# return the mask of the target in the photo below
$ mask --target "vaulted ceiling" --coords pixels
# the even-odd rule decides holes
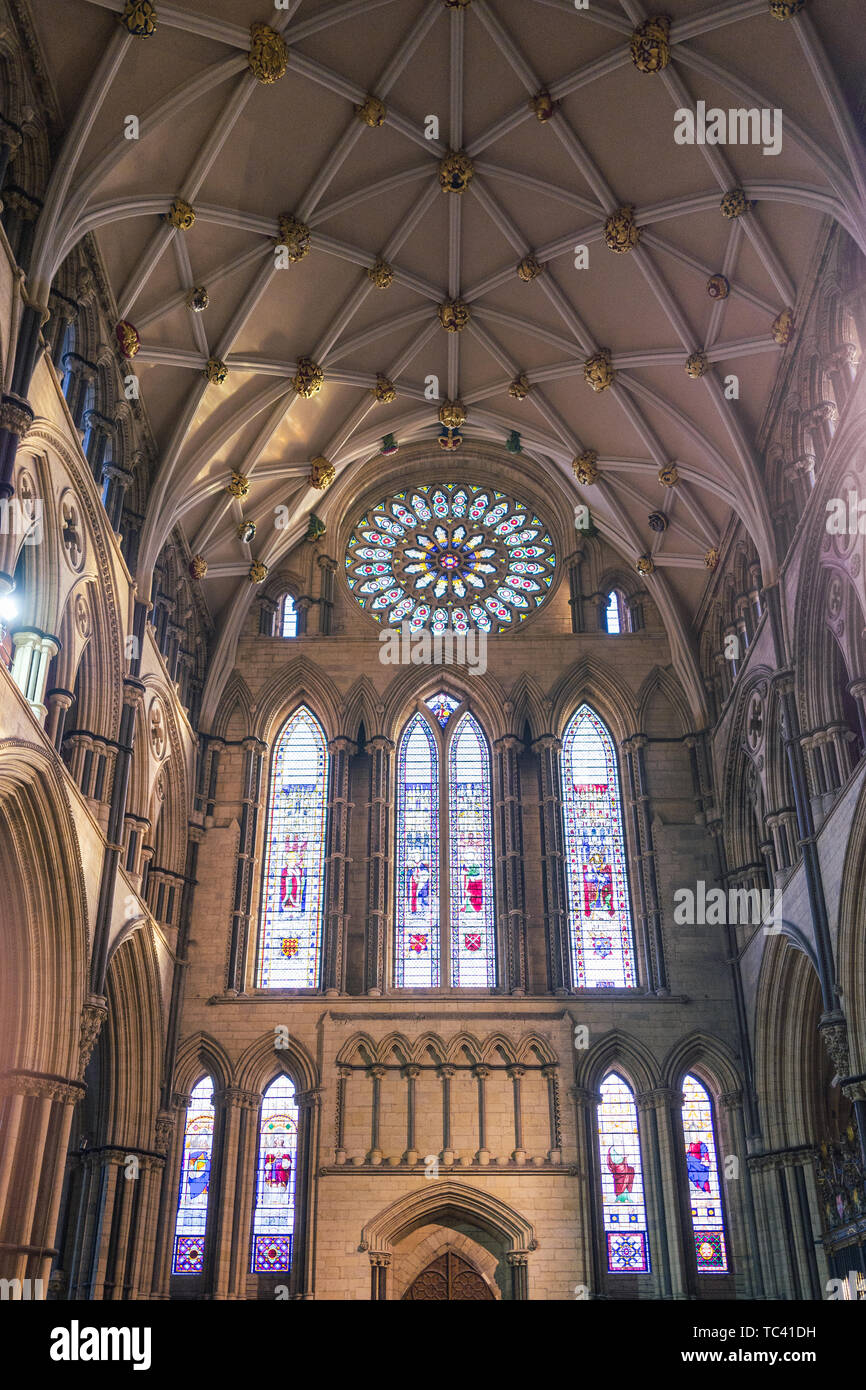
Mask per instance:
[[[140,587],[177,521],[208,567],[204,590],[215,621],[235,630],[250,599],[249,564],[256,558],[272,567],[305,533],[310,509],[329,521],[329,496],[308,483],[313,457],[375,477],[382,436],[430,441],[432,474],[458,462],[438,448],[442,400],[461,400],[466,410],[465,436],[500,442],[517,429],[526,466],[536,477],[555,476],[628,560],[653,558],[655,591],[668,622],[685,630],[707,584],[706,553],[717,547],[733,512],[744,519],[770,579],[775,562],[756,440],[785,346],[774,320],[798,302],[828,216],[866,246],[866,172],[854,120],[862,69],[862,0],[813,0],[792,19],[775,19],[766,0],[670,0],[670,61],[655,72],[638,70],[629,41],[648,13],[634,0],[590,0],[585,10],[569,0],[289,0],[279,9],[258,0],[156,0],[156,32],[133,37],[119,20],[126,0],[29,0],[68,136],[42,217],[32,277],[38,295],[82,235],[95,234],[121,318],[135,325],[142,343],[134,364],[160,457],[141,549]],[[678,144],[676,111],[706,106],[781,109],[784,141],[777,155],[751,144]],[[267,23],[286,40],[285,73],[269,84],[254,76],[248,61],[253,23]],[[280,217],[293,217],[310,229],[307,254],[279,269]],[[451,150],[466,152],[472,175],[462,193],[442,189],[442,162]],[[584,362],[602,349],[611,351],[612,385],[596,392],[585,380]],[[318,394],[299,395],[298,359],[310,357],[324,375]],[[439,306],[456,299],[469,308],[461,331],[443,328]],[[578,484],[571,461],[588,450],[596,453],[597,482]],[[369,125],[357,111],[372,95],[383,105],[384,123]],[[196,214],[185,231],[166,217],[178,199]],[[205,286],[209,307],[197,314],[186,303],[191,287]],[[233,470],[250,480],[242,500],[225,491]],[[367,272],[381,259],[394,274],[380,289]],[[375,400],[377,376],[394,383],[393,402]],[[615,252],[612,213],[631,207],[617,227],[627,250]],[[205,378],[209,358],[228,369],[221,385]],[[242,518],[259,525],[251,546],[238,537]],[[726,277],[728,297],[710,297],[712,276]],[[687,375],[686,361],[704,352],[704,375]],[[123,138],[130,114],[139,118],[139,139]],[[531,389],[520,400],[508,388],[523,375]],[[666,488],[658,475],[673,464],[680,481]],[[289,525],[273,526],[278,504],[289,505]],[[424,397],[431,376],[437,378],[441,400]],[[668,519],[663,533],[649,526],[655,511]],[[737,376],[738,400],[723,386]]]

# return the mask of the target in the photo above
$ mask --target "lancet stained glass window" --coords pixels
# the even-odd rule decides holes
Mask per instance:
[[[251,1268],[253,1273],[288,1273],[291,1268],[295,1201],[298,1136],[298,1111],[292,1082],[286,1077],[279,1077],[267,1088],[262,1101],[253,1228]]]
[[[688,1075],[683,1079],[683,1127],[690,1202],[698,1273],[728,1273],[728,1266],[719,1172],[714,1134],[712,1107],[708,1091],[695,1077]]]
[[[562,752],[563,803],[565,826],[566,867],[570,918],[573,979],[578,988],[631,988],[635,986],[634,949],[617,762],[613,741],[604,723],[588,705],[581,705],[566,729]]]
[[[439,916],[439,767],[438,752],[432,732],[421,715],[417,713],[409,722],[400,741],[397,772],[396,919],[395,983],[398,987],[419,988],[439,985]]]
[[[213,1085],[211,1078],[206,1076],[193,1089],[185,1118],[184,1139],[172,1265],[172,1273],[178,1275],[200,1274],[203,1270],[205,1240],[214,1128]]]
[[[449,836],[451,931],[451,985],[490,988],[495,984],[495,936],[493,902],[492,824],[490,758],[486,741],[476,720],[467,711],[452,734],[449,752]]]
[[[397,772],[395,986],[413,988],[493,988],[497,982],[493,877],[493,841],[490,751],[482,729],[469,710],[457,716],[462,702],[442,691],[424,701],[437,725],[418,712],[408,722],[399,744]]]
[[[602,1197],[608,1271],[612,1273],[645,1273],[651,1269],[636,1105],[630,1087],[617,1073],[609,1073],[600,1087],[601,1101],[598,1112]]]
[[[257,986],[261,988],[317,988],[319,981],[326,839],[326,811],[328,756],[323,730],[309,710],[301,706],[284,725],[273,749],[265,841]]]

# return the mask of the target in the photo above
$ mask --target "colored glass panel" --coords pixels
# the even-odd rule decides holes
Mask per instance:
[[[704,1086],[693,1076],[687,1075],[683,1081],[683,1121],[685,1152],[697,1267],[699,1273],[728,1273],[728,1266],[719,1172],[710,1097]]]
[[[319,980],[323,905],[328,757],[323,731],[311,712],[302,706],[284,725],[273,750],[265,846],[257,985],[261,988],[317,988]]]
[[[609,1273],[645,1273],[651,1269],[636,1105],[630,1088],[620,1076],[611,1072],[601,1084],[598,1118],[603,1215]]]
[[[203,1270],[205,1241],[214,1128],[213,1081],[206,1076],[194,1087],[186,1113],[179,1193],[172,1266],[172,1272],[177,1275],[200,1274]]]
[[[453,697],[441,692],[429,698],[424,702],[433,713],[442,728],[446,726],[451,715],[459,706],[460,702]]]
[[[617,762],[612,737],[602,721],[587,705],[582,705],[569,724],[563,741],[562,766],[568,896],[570,915],[573,979],[578,988],[633,988],[635,984],[634,951]]]
[[[261,1112],[251,1266],[252,1273],[288,1273],[291,1267],[296,1181],[298,1134],[298,1112],[293,1085],[288,1078],[280,1077],[272,1083],[263,1096]]]
[[[454,731],[449,747],[449,823],[451,982],[453,987],[492,988],[495,984],[495,935],[493,890],[492,817],[490,759],[487,743],[477,722],[471,714],[465,712]]]
[[[409,722],[400,741],[397,771],[396,904],[395,984],[399,987],[414,988],[434,987],[439,985],[439,778],[438,755],[432,732],[421,715],[417,713]]]

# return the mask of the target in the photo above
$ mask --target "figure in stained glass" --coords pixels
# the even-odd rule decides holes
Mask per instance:
[[[697,1271],[707,1274],[724,1274],[728,1272],[726,1238],[711,1100],[705,1087],[695,1076],[687,1075],[683,1080],[683,1127],[684,1147]]]
[[[601,1085],[598,1124],[603,1216],[607,1247],[608,1269],[610,1273],[642,1273],[650,1271],[650,1255],[636,1104],[630,1088],[620,1075],[612,1072],[607,1075]]]

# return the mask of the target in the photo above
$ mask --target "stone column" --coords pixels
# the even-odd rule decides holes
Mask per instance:
[[[237,1171],[234,1232],[228,1272],[228,1287],[226,1296],[231,1299],[245,1299],[247,1274],[251,1263],[251,1235],[253,1208],[258,1177],[257,1169],[260,1134],[259,1116],[262,1098],[257,1092],[239,1092],[239,1134],[237,1150]]]
[[[13,159],[22,142],[23,134],[20,126],[5,116],[0,116],[0,189],[4,183],[9,164]]]
[[[662,1298],[686,1299],[691,1281],[684,1265],[684,1251],[691,1238],[690,1212],[683,1181],[684,1162],[682,1120],[683,1092],[661,1087],[636,1096],[639,1120],[641,1149],[644,1166],[645,1195],[648,1214],[655,1208],[655,1243],[658,1262],[656,1266]]]
[[[4,1076],[3,1127],[0,1148],[0,1278],[40,1280],[44,1298],[52,1263],[73,1108],[84,1092],[83,1083],[18,1071]]]
[[[140,1158],[139,1195],[135,1226],[130,1243],[129,1280],[123,1298],[134,1300],[149,1298],[152,1274],[153,1228],[158,1217],[158,1207],[160,1187],[165,1164],[164,1157],[154,1154]]]
[[[438,1067],[437,1074],[442,1084],[443,1140],[441,1159],[444,1165],[449,1166],[453,1164],[455,1154],[452,1147],[451,1112],[451,1085],[456,1069],[451,1064]]]
[[[132,676],[123,677],[123,702],[108,817],[105,848],[99,889],[91,966],[91,993],[103,996],[108,953],[108,944],[118,867],[123,850],[123,829],[135,735],[136,715],[144,695],[144,685]]]
[[[58,639],[34,629],[20,629],[12,633],[14,653],[11,675],[24,695],[37,719],[43,722],[48,712],[44,701],[49,663],[59,653],[61,645]]]
[[[387,904],[389,855],[391,756],[395,745],[388,739],[378,735],[368,741],[366,750],[370,756],[370,800],[367,809],[367,902],[364,982],[366,993],[374,997],[382,995],[385,985],[386,937],[388,918]]]
[[[345,948],[348,919],[346,893],[350,815],[352,804],[349,799],[350,756],[354,748],[353,741],[339,736],[329,742],[330,767],[328,809],[328,846],[326,859],[322,983],[326,996],[335,996],[345,992]]]
[[[243,741],[244,755],[244,776],[241,819],[232,916],[232,932],[227,981],[227,992],[232,995],[243,993],[246,988],[247,964],[249,945],[250,913],[254,874],[258,816],[261,793],[263,758],[266,748],[260,740],[248,738]]]
[[[391,1255],[383,1252],[370,1252],[371,1272],[371,1301],[378,1301],[388,1300],[388,1273],[391,1263]]]
[[[333,606],[334,581],[337,565],[334,559],[325,555],[318,555],[317,562],[320,572],[319,634],[324,636],[331,634]]]
[[[585,630],[583,606],[584,600],[582,585],[581,571],[583,562],[585,541],[583,537],[577,537],[576,548],[566,559],[565,563],[567,567],[570,594],[569,605],[571,612],[572,633],[581,633]]]
[[[410,1065],[403,1068],[402,1074],[407,1084],[407,1127],[406,1150],[403,1156],[403,1162],[414,1166],[418,1161],[419,1156],[416,1145],[416,1103],[417,1079],[422,1069],[416,1065]]]
[[[648,969],[647,985],[657,994],[664,996],[670,994],[665,961],[651,812],[647,785],[645,751],[648,740],[642,733],[624,741],[623,747],[628,763],[629,785],[633,789],[632,800],[633,817],[638,837],[635,847],[639,865],[639,873],[645,884],[645,895],[641,893],[641,903],[646,912],[646,936],[644,947]]]
[[[157,1145],[164,1148],[166,1156],[159,1199],[159,1213],[154,1235],[152,1298],[159,1301],[168,1299],[170,1283],[179,1187],[185,1136],[183,1119],[191,1101],[191,1096],[176,1092],[171,1095],[170,1106],[159,1113],[156,1122]]]
[[[579,1183],[582,1247],[584,1278],[593,1297],[601,1296],[605,1286],[606,1260],[606,1243],[601,1214],[601,1190],[598,1164],[600,1151],[597,1121],[598,1093],[578,1086],[570,1087],[568,1094],[575,1104],[577,1168]]]
[[[345,1147],[345,1109],[346,1087],[353,1074],[352,1067],[342,1065],[337,1068],[336,1106],[335,1121],[335,1154],[334,1163],[340,1165],[345,1164],[347,1157]]]
[[[485,1166],[489,1164],[491,1155],[488,1146],[486,1096],[486,1081],[490,1074],[490,1068],[484,1065],[477,1065],[472,1068],[478,1083],[478,1111],[479,1133],[479,1149],[474,1158],[480,1165]]]
[[[515,1148],[510,1157],[521,1167],[526,1161],[526,1153],[523,1141],[523,1123],[521,1097],[521,1081],[525,1073],[525,1067],[517,1065],[507,1066],[507,1074],[513,1085],[514,1124]]]
[[[496,759],[496,795],[495,810],[500,853],[497,859],[497,895],[499,926],[499,939],[503,946],[501,954],[505,964],[505,979],[502,984],[517,997],[525,996],[528,986],[525,895],[524,889],[522,817],[518,757],[523,745],[514,735],[507,735],[494,744]]]
[[[261,1100],[260,1096],[232,1087],[222,1092],[214,1091],[215,1125],[215,1139],[208,1213],[205,1265],[208,1272],[211,1297],[218,1300],[230,1297],[232,1293],[232,1251],[240,1245],[248,1255],[249,1226],[240,1228],[239,1217],[245,1208],[245,1193],[250,1174],[244,1171],[239,1161],[241,1154],[241,1123],[244,1112],[257,1110]]]
[[[381,1164],[383,1156],[380,1147],[380,1119],[381,1097],[381,1082],[386,1073],[386,1068],[382,1066],[371,1066],[367,1073],[372,1082],[371,1119],[371,1133],[370,1148],[367,1158],[367,1162],[374,1165]]]
[[[526,1251],[512,1251],[507,1254],[506,1261],[511,1270],[511,1294],[512,1300],[523,1301],[528,1299],[528,1256]]]
[[[304,1299],[312,1298],[312,1280],[313,1254],[311,1233],[313,1229],[316,1158],[319,1151],[319,1124],[321,1097],[318,1088],[297,1094],[296,1099],[299,1109],[299,1134],[293,1250],[290,1290],[293,1297]]]
[[[761,1255],[751,1171],[747,1158],[748,1153],[742,1094],[738,1092],[722,1093],[720,1100],[720,1123],[717,1135],[720,1182],[725,1195],[735,1192],[738,1200],[728,1199],[725,1205],[729,1220],[729,1231],[733,1248],[731,1254],[735,1272],[738,1265],[745,1271],[749,1295],[754,1298],[763,1298],[764,1288]],[[729,1157],[736,1157],[736,1187],[729,1186],[726,1165]]]
[[[545,917],[547,933],[549,986],[557,996],[567,995],[571,987],[570,947],[566,884],[560,764],[562,742],[548,733],[533,744],[539,760],[540,801],[542,838],[542,869]]]
[[[58,752],[62,745],[66,716],[74,701],[74,693],[62,688],[55,688],[47,692],[45,701],[47,711],[45,728],[47,737]]]
[[[550,1129],[550,1147],[547,1157],[548,1161],[557,1164],[561,1162],[562,1143],[558,1083],[558,1067],[553,1064],[542,1067],[542,1074],[547,1084],[548,1090],[549,1119]]]

